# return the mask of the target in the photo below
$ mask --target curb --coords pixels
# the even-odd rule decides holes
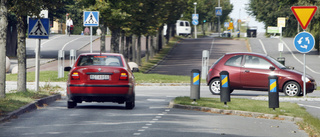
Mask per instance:
[[[33,102],[22,107],[17,110],[11,112],[6,115],[2,118],[0,118],[0,123],[7,121],[13,118],[17,118],[16,117],[25,113],[30,112],[34,110],[36,110],[39,108],[37,107],[42,107],[47,104],[49,104],[57,100],[61,99],[61,95],[60,94],[58,95],[52,95],[48,97],[36,100]]]
[[[220,109],[205,107],[196,106],[186,105],[176,104],[172,101],[170,101],[169,108],[174,108],[190,110],[206,112],[211,113],[221,114],[228,115],[234,115],[248,117],[261,118],[268,119],[281,120],[292,121],[296,123],[299,122],[303,122],[303,118],[288,116],[279,115],[273,114],[267,114],[255,112],[242,111],[236,110],[228,110]]]

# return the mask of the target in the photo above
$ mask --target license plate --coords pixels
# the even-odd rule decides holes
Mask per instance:
[[[90,80],[109,80],[109,75],[90,75]]]

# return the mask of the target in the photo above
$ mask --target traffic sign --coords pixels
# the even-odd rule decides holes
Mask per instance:
[[[199,21],[198,23],[198,20],[193,20],[192,23],[194,25],[198,25]]]
[[[50,38],[49,37],[49,19],[47,18],[39,19],[33,18],[29,18],[28,34],[28,38],[46,39]]]
[[[99,26],[99,12],[97,11],[84,11],[83,26]]]
[[[313,35],[307,32],[303,32],[299,33],[295,36],[294,41],[294,45],[297,51],[299,51],[301,53],[307,53],[311,51],[314,47],[315,43],[315,39],[314,39]]]
[[[278,17],[277,20],[277,27],[285,27],[286,25],[286,20],[285,22],[286,18],[284,17]]]
[[[192,14],[192,20],[198,20],[199,18],[199,14]]]
[[[292,6],[291,9],[299,23],[304,30],[306,29],[314,15],[317,9],[317,6]]]
[[[228,29],[234,29],[232,21],[231,23],[230,21]]]
[[[225,28],[229,27],[229,22],[224,22],[224,27],[227,27]]]
[[[215,12],[216,16],[222,16],[222,7],[215,7]]]

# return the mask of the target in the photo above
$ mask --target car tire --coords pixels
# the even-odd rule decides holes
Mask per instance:
[[[125,108],[128,109],[133,109],[135,106],[135,95],[133,95],[130,99],[125,102]]]
[[[68,101],[67,104],[68,109],[69,108],[73,108],[77,106],[77,103],[76,102]]]
[[[289,81],[291,82],[288,82],[284,85],[283,90],[284,94],[287,96],[299,96],[301,94],[301,90],[300,86],[297,82],[293,81]]]
[[[210,81],[209,87],[210,91],[213,95],[220,95],[220,79],[218,78],[214,78],[214,79]]]
[[[135,106],[135,101],[129,101],[125,103],[125,108],[128,109],[133,109]]]

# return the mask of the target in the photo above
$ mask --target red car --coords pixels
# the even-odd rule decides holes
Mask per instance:
[[[87,53],[79,55],[73,67],[66,67],[64,71],[70,71],[69,76],[67,83],[68,108],[73,108],[77,106],[77,103],[82,103],[82,101],[89,102],[113,102],[121,104],[125,103],[125,107],[128,109],[133,109],[135,106],[135,81],[132,72],[129,67],[124,58],[121,54],[107,53]]]
[[[268,79],[269,75],[276,75],[278,78],[278,83],[279,87],[278,91],[283,92],[288,96],[299,96],[303,95],[303,75],[302,73],[286,67],[271,57],[266,55],[255,53],[227,53],[216,61],[209,70],[206,81],[212,94],[220,94],[220,82],[219,73],[222,71],[228,71],[231,91],[235,89],[258,90],[268,90]],[[315,80],[310,76],[306,75],[306,89],[307,93],[311,93],[317,88]]]

